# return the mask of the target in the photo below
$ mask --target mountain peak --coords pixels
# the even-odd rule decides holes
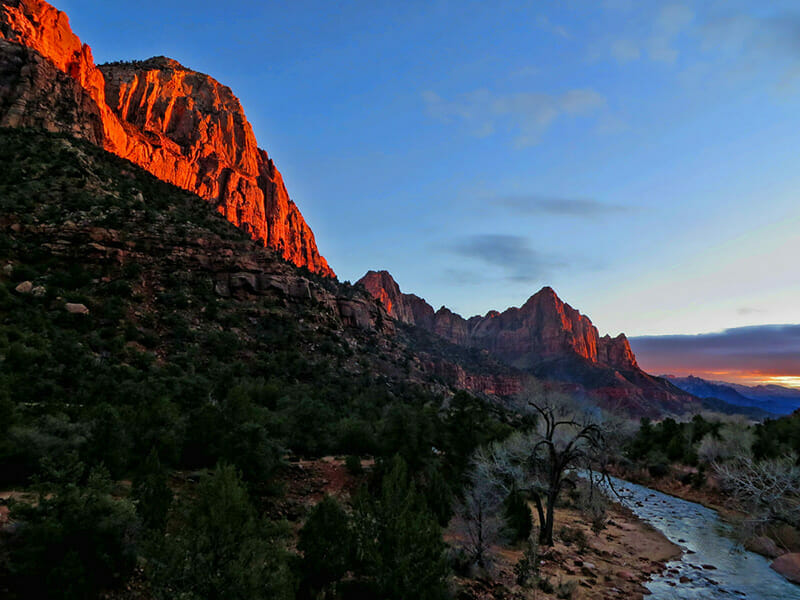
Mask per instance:
[[[285,260],[325,276],[335,275],[317,249],[314,235],[288,194],[281,175],[258,144],[240,103],[230,89],[207,75],[193,71],[174,60],[160,55],[143,61],[109,63],[96,67],[90,49],[72,32],[66,15],[42,0],[4,0],[0,8],[0,37],[33,50],[77,83],[77,90],[61,85],[55,88],[65,96],[61,101],[87,109],[70,112],[76,122],[68,123],[54,120],[53,99],[49,98],[45,107],[40,100],[43,90],[53,88],[47,65],[31,56],[27,64],[7,60],[17,73],[3,73],[10,78],[33,78],[37,86],[0,86],[0,106],[13,115],[16,126],[43,125],[46,129],[78,135],[142,167],[160,179],[190,191],[213,203],[218,211],[252,237],[281,255]],[[85,92],[93,102],[73,98]],[[97,127],[80,123],[90,119],[98,121]],[[0,112],[0,123],[9,116]]]

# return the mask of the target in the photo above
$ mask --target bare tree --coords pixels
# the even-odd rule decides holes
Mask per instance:
[[[501,520],[498,515],[501,502],[496,488],[487,479],[480,477],[475,477],[473,472],[471,483],[457,509],[459,518],[458,522],[462,529],[465,549],[471,561],[482,568],[489,568],[492,562],[491,547],[498,541],[501,528]]]
[[[725,463],[712,463],[720,481],[720,486],[749,514],[747,522],[754,531],[762,530],[771,524],[781,523],[796,527],[800,524],[800,470],[795,456],[786,456],[779,459],[756,461],[748,456],[742,456]]]
[[[531,412],[536,418],[536,427],[532,432],[512,435],[508,440],[478,451],[473,460],[473,480],[485,481],[499,491],[498,496],[504,497],[515,490],[525,492],[535,504],[539,522],[539,544],[552,546],[556,502],[568,480],[572,470],[590,470],[590,482],[596,481],[591,472],[596,468],[602,469],[607,458],[599,411],[537,384],[533,384],[519,399],[518,409]]]

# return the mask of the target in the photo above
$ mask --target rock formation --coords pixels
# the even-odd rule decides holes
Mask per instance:
[[[259,147],[239,101],[230,90],[209,76],[191,70],[170,59],[160,57],[141,62],[95,66],[89,45],[83,44],[71,30],[67,16],[42,0],[4,0],[0,12],[0,40],[4,40],[0,62],[0,122],[9,126],[37,126],[53,131],[64,131],[90,141],[141,166],[163,180],[193,192],[211,202],[229,220],[291,262],[322,275],[335,275],[318,251],[313,233],[294,204],[273,161]]]
[[[385,271],[370,271],[358,282],[383,303],[390,315],[403,322],[424,327],[453,343],[488,350],[508,363],[520,368],[529,368],[542,360],[574,354],[590,362],[623,370],[639,368],[624,333],[612,339],[609,335],[600,337],[597,330],[588,318],[559,299],[552,288],[546,287],[530,297],[522,307],[510,308],[503,312],[491,311],[484,316],[477,316],[466,319],[444,307],[435,312],[429,304],[417,296],[402,293],[391,275]]]
[[[435,312],[432,307],[419,297],[403,293],[389,273],[370,271],[358,282],[383,303],[389,315],[399,321],[421,327],[457,345],[487,352],[509,366],[540,377],[578,386],[574,391],[584,391],[605,406],[638,415],[657,415],[663,410],[679,413],[695,404],[694,399],[664,380],[644,373],[639,367],[625,335],[621,334],[614,338],[607,335],[601,337],[589,318],[562,301],[551,288],[546,287],[532,296],[519,308],[510,308],[503,312],[493,311],[466,319],[444,307]],[[469,389],[501,388],[505,390],[519,389],[521,383],[505,381],[501,387],[466,374],[449,373]]]

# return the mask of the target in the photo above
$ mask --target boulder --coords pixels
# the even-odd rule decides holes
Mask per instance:
[[[747,550],[760,554],[769,558],[776,558],[783,553],[774,540],[765,536],[760,536],[749,539],[746,543],[745,546]]]
[[[81,303],[65,303],[65,310],[71,314],[88,315],[89,311],[88,307]]]
[[[22,294],[30,294],[34,287],[32,281],[25,281],[18,284],[15,288],[15,292]]]
[[[772,563],[770,567],[790,581],[794,583],[800,584],[800,553],[789,553],[778,557]]]

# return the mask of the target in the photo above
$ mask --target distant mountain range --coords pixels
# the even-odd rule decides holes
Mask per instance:
[[[784,415],[789,414],[800,408],[800,390],[776,385],[768,385],[748,386],[720,381],[712,381],[693,376],[679,377],[672,375],[661,375],[679,388],[700,398],[706,399],[711,398],[719,400],[735,406],[755,408],[774,415]]]

